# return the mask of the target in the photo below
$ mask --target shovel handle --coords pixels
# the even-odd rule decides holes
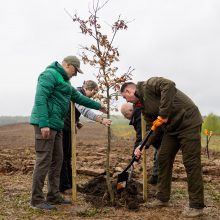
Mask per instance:
[[[154,130],[151,129],[148,133],[146,133],[144,138],[141,143],[140,150],[141,152],[142,150],[145,146],[149,138],[150,137]]]
[[[149,138],[153,132],[152,128],[148,133],[146,133],[144,138],[141,143],[140,150],[141,152],[142,150],[146,144]],[[128,165],[123,171],[122,173],[126,172],[132,165],[136,160],[135,154],[132,158],[132,159]]]

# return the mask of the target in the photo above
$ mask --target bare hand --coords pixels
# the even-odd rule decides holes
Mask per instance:
[[[112,121],[111,119],[103,118],[102,123],[104,125],[109,127],[111,125]]]
[[[50,135],[50,128],[48,127],[43,127],[45,128],[41,128],[41,131],[43,139],[48,139]]]
[[[138,159],[141,157],[142,154],[142,151],[140,151],[140,146],[139,146],[135,149],[134,154],[137,160]]]

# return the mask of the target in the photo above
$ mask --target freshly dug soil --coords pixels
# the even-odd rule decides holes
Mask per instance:
[[[81,186],[78,186],[78,191],[84,194],[86,201],[92,204],[94,207],[99,208],[105,206],[111,206],[110,202],[110,198],[108,193],[107,190],[107,186],[105,177],[102,175],[97,177],[96,177],[85,184]],[[116,180],[112,185],[112,187],[114,194],[115,198],[115,202],[114,206],[117,207],[121,207],[123,206],[129,209],[134,210],[138,210],[139,204],[143,203],[142,194],[142,184],[134,180],[131,180],[131,181],[127,183],[127,186],[122,192],[118,193],[116,188],[117,184]]]

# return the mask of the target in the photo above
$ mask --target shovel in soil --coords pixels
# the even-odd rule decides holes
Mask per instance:
[[[135,155],[132,158],[132,159],[126,168],[119,174],[118,173],[117,184],[117,192],[119,193],[124,189],[126,188],[127,183],[129,176],[128,169],[132,166],[134,162],[140,160],[138,159],[137,159]],[[148,140],[151,135],[156,129],[158,127],[164,123],[162,120],[157,119],[153,124],[149,132],[146,133],[141,143],[140,147],[140,151],[142,151],[142,150],[146,144]]]

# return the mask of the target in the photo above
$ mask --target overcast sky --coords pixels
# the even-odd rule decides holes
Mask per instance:
[[[191,97],[200,109],[203,115],[213,112],[220,115],[220,10],[220,0],[141,0],[135,1],[112,0],[102,9],[100,16],[104,22],[104,30],[109,30],[109,24],[116,20],[119,14],[126,20],[135,20],[128,24],[128,30],[117,34],[114,45],[119,47],[120,57],[119,70],[123,72],[131,65],[134,69],[133,78],[135,82],[146,79],[152,76],[163,76],[175,81],[177,87]],[[89,41],[79,33],[78,25],[74,24],[65,12],[64,8],[72,14],[76,12],[83,18],[88,18],[88,6],[91,1],[85,0],[76,1],[72,0],[10,0],[1,2],[0,17],[1,26],[0,55],[1,60],[0,103],[0,115],[30,115],[33,104],[38,75],[51,63],[56,60],[60,62],[66,55],[79,55],[79,44],[86,45]],[[94,70],[82,64],[85,75],[80,74],[71,80],[72,84],[77,87],[81,85],[84,79],[94,79]]]

